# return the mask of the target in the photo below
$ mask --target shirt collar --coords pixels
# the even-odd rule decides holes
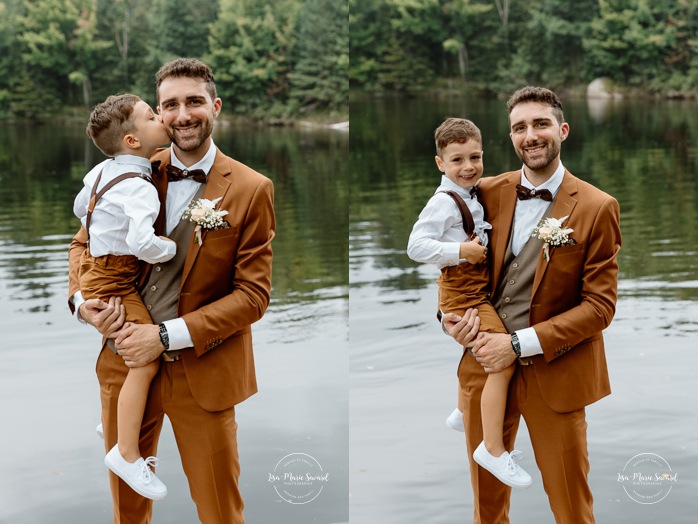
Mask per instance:
[[[128,164],[135,165],[146,168],[149,174],[151,169],[151,164],[150,159],[134,155],[126,154],[121,155],[117,155],[114,157],[114,161],[119,164]]]
[[[460,195],[465,198],[471,198],[470,189],[465,189],[455,183],[448,178],[443,174],[441,178],[441,183],[438,189],[437,187],[437,192],[444,189],[454,191]]]
[[[172,165],[181,169],[186,169],[190,171],[196,169],[202,169],[208,176],[208,174],[214,163],[216,154],[216,147],[212,139],[209,149],[201,160],[190,166],[185,166],[177,157],[173,148],[171,148],[171,158],[170,162]]]
[[[565,171],[565,168],[560,160],[558,167],[551,177],[544,183],[536,187],[531,184],[525,176],[523,166],[521,170],[521,185],[529,189],[537,189],[535,190],[548,189],[554,197],[561,186]]]

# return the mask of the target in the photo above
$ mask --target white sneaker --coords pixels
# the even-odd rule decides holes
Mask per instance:
[[[514,488],[523,489],[530,487],[532,480],[531,476],[517,464],[516,460],[522,459],[522,453],[518,450],[514,450],[510,453],[505,451],[500,457],[495,457],[488,452],[483,441],[474,452],[473,459],[482,467],[489,471],[503,483]]]
[[[457,431],[464,432],[464,428],[462,418],[462,413],[457,407],[448,417],[446,420],[446,425],[452,429]]]
[[[101,424],[100,422],[99,424],[96,428],[97,435],[102,439],[104,439],[103,426],[102,422]]]
[[[167,494],[167,488],[158,478],[149,466],[156,466],[158,462],[157,458],[151,456],[146,459],[139,457],[137,461],[133,463],[129,463],[123,458],[118,449],[118,445],[115,445],[106,456],[104,461],[108,468],[123,480],[136,492],[144,497],[154,500],[159,500],[164,498]]]

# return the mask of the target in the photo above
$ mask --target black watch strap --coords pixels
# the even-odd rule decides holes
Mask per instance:
[[[518,337],[516,333],[511,334],[511,343],[514,351],[517,357],[521,357],[521,348],[520,343]]]
[[[159,334],[161,342],[165,348],[166,351],[169,350],[169,336],[167,330],[167,329],[164,323],[160,323],[162,324],[159,324]]]

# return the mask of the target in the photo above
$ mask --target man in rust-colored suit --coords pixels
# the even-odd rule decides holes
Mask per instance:
[[[98,328],[103,335],[115,338],[116,354],[104,344],[97,362],[106,450],[116,444],[116,416],[118,395],[129,367],[138,367],[160,357],[161,367],[151,387],[141,428],[140,455],[154,455],[165,414],[170,419],[190,489],[201,523],[220,524],[243,523],[243,501],[238,487],[239,467],[236,435],[235,406],[257,391],[252,348],[251,324],[260,319],[268,306],[271,286],[271,242],[274,235],[273,185],[270,180],[220,152],[211,140],[212,125],[221,108],[210,68],[196,59],[178,59],[164,65],[156,75],[159,113],[173,145],[155,154],[153,160],[162,162],[153,175],[161,201],[161,211],[155,229],[177,242],[177,255],[169,262],[152,266],[143,274],[141,295],[154,324],[123,324],[123,309],[117,299],[82,301],[77,284],[78,263],[87,238],[83,229],[75,236],[70,251],[70,297],[81,318]],[[153,502],[136,494],[121,479],[110,473],[115,523],[150,523]],[[215,209],[228,211],[226,229],[194,231],[195,224],[180,217],[190,202],[197,198],[220,199]]]
[[[508,523],[510,489],[474,462],[471,455],[481,440],[480,396],[487,372],[499,371],[517,360],[517,368],[509,390],[505,427],[505,445],[511,451],[520,418],[524,417],[552,511],[558,524],[594,523],[593,500],[588,481],[589,466],[584,407],[611,393],[601,330],[609,325],[615,313],[618,268],[616,259],[621,243],[618,202],[612,197],[572,175],[560,162],[560,148],[569,131],[558,96],[544,88],[528,87],[515,92],[508,103],[511,140],[524,168],[481,181],[481,199],[492,227],[490,246],[492,261],[492,301],[509,334],[481,333],[472,342],[478,327],[477,317],[470,311],[462,318],[452,315],[444,316],[444,327],[459,343],[473,345],[472,356],[464,358],[459,370],[460,392],[464,409],[464,419],[474,497],[474,523],[493,524]],[[548,245],[532,233],[542,218],[564,219],[562,229],[572,229],[569,241],[560,246]]]

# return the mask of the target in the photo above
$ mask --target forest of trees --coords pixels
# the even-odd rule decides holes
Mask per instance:
[[[71,107],[91,107],[111,94],[130,91],[155,104],[154,74],[165,61],[180,56],[201,58],[214,69],[217,86],[226,111],[270,118],[289,118],[314,114],[346,116],[348,112],[348,78],[349,56],[348,5],[346,0],[203,0],[192,2],[172,0],[0,0],[0,118],[39,120],[67,114]]]
[[[540,0],[533,2],[502,0],[349,0],[351,45],[350,82],[352,88],[371,92],[394,91],[415,93],[429,87],[448,85],[443,78],[491,93],[508,92],[525,84],[540,84],[555,88],[583,86],[597,77],[607,77],[619,88],[666,96],[695,96],[698,91],[698,2],[694,0]]]

